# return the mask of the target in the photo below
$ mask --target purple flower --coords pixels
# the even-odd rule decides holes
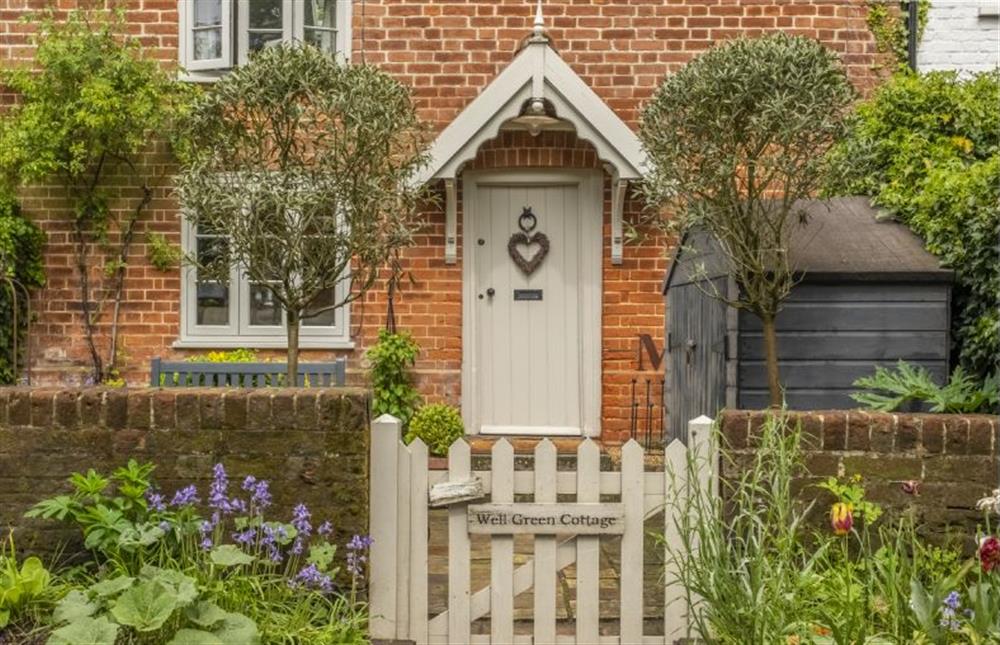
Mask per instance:
[[[372,537],[368,535],[354,535],[347,545],[348,553],[346,558],[348,571],[355,577],[362,576],[364,569],[364,564],[367,560],[366,552],[370,548],[374,541]]]
[[[228,478],[224,467],[221,463],[217,463],[213,468],[213,479],[209,493],[208,502],[210,507],[227,514],[231,509],[230,503],[227,496],[228,488]]]
[[[370,535],[354,535],[347,545],[348,549],[356,551],[369,549],[375,541]]]
[[[329,535],[332,531],[332,526],[331,521],[327,520],[320,525],[317,530],[318,535],[323,536]]]
[[[960,605],[960,596],[957,591],[953,591],[948,594],[944,600],[944,605],[949,608],[953,611],[957,609]]]
[[[241,487],[243,490],[251,493],[250,503],[259,510],[263,510],[269,507],[273,501],[269,489],[269,483],[265,480],[257,480],[254,476],[250,475],[245,478]]]
[[[210,537],[206,537],[200,542],[200,546],[203,550],[207,551],[211,549],[213,545],[213,541]]]
[[[289,586],[293,588],[299,587],[316,590],[326,593],[331,593],[333,590],[332,579],[327,575],[322,573],[315,564],[310,564],[300,570],[293,579],[289,581]]]
[[[284,531],[283,527],[274,528],[272,525],[264,524],[261,529],[260,545],[266,550],[269,558],[273,562],[280,562],[282,557],[278,542],[283,536]]]
[[[162,494],[150,490],[146,492],[146,500],[149,509],[156,512],[164,512],[166,509],[166,505]]]
[[[292,526],[296,529],[302,538],[308,538],[311,532],[312,528],[310,520],[311,514],[307,507],[303,504],[299,504],[293,508],[293,517],[291,521]]]
[[[175,507],[186,506],[196,504],[200,501],[197,495],[197,490],[195,485],[189,485],[177,491],[176,492],[170,504]]]
[[[254,528],[249,528],[244,531],[233,533],[233,540],[239,544],[246,545],[252,543],[256,536],[256,532]]]

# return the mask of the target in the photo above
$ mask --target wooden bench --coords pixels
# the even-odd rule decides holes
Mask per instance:
[[[167,361],[155,357],[151,362],[151,374],[150,383],[152,387],[287,387],[287,363],[234,363]],[[316,363],[299,363],[296,385],[300,387],[343,387],[346,380],[346,358],[340,358],[332,362]]]

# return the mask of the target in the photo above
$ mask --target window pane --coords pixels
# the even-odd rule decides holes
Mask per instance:
[[[336,50],[336,0],[304,0],[305,6],[304,18],[305,30],[304,36],[306,42],[323,50],[331,53]]]
[[[229,325],[229,316],[230,289],[228,284],[220,282],[205,280],[198,280],[196,290],[197,306],[196,321],[198,325]],[[226,259],[227,251],[227,241],[223,238],[197,235],[197,257],[200,264],[206,265]]]
[[[221,0],[194,0],[194,14],[195,18],[194,27],[217,26],[222,24],[222,13]]]
[[[211,28],[207,29],[198,29],[193,32],[194,44],[194,56],[195,60],[210,60],[222,57],[222,32],[221,28]]]
[[[282,0],[249,0],[249,23],[247,26],[252,29],[282,29]],[[311,0],[306,0],[307,3]]]
[[[261,50],[270,43],[279,42],[282,40],[282,32],[250,32],[248,45],[250,52],[255,52]]]
[[[308,317],[303,320],[303,326],[318,327],[331,327],[336,325],[337,310],[333,309],[329,309],[313,317]],[[331,306],[336,303],[335,293],[335,289],[329,289],[318,297],[307,311],[309,313]]]
[[[266,288],[258,284],[250,286],[250,326],[281,326],[283,311],[271,292]]]
[[[230,291],[228,285],[210,282],[198,282],[197,287],[197,311],[196,320],[197,324],[210,326],[215,325],[227,326],[229,322],[229,303]]]
[[[336,0],[304,0],[305,6],[305,26],[332,29],[336,28]]]

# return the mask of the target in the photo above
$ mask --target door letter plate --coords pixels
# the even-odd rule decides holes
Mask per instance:
[[[514,301],[539,301],[543,300],[543,290],[539,289],[514,289]]]

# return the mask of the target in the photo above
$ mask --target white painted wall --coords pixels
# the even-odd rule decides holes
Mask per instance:
[[[918,49],[917,67],[919,71],[952,70],[969,73],[993,70],[1000,65],[1000,0],[931,0],[931,5],[923,38]]]

